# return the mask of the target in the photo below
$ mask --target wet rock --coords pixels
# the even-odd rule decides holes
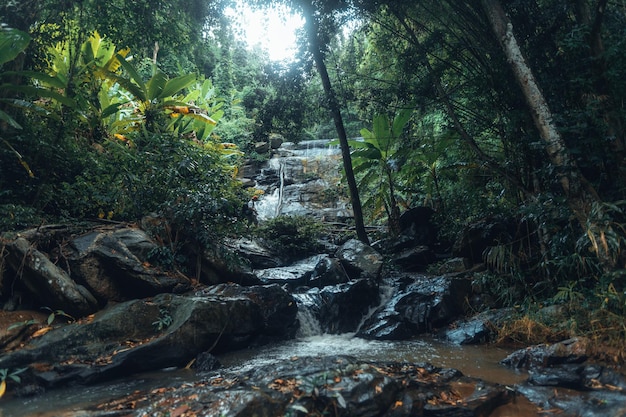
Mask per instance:
[[[356,331],[364,315],[370,308],[378,303],[379,297],[377,284],[370,280],[362,279],[332,286],[326,286],[322,288],[312,288],[306,292],[293,294],[298,301],[299,308],[306,309],[320,325],[320,332],[325,333],[338,334]]]
[[[342,245],[337,251],[335,255],[343,264],[351,279],[366,278],[378,279],[383,265],[383,259],[381,255],[369,246],[355,239],[351,239]]]
[[[177,409],[204,416],[226,415],[239,417],[293,415],[320,415],[329,414],[339,417],[404,416],[465,416],[488,415],[497,407],[512,400],[511,393],[503,387],[463,376],[457,371],[437,368],[427,364],[392,363],[371,363],[344,356],[326,357],[302,357],[258,367],[242,374],[224,372],[214,375],[207,375],[205,379],[168,390],[148,393],[136,393],[126,398],[102,405],[99,409],[106,412],[123,402],[134,403],[136,407],[129,416],[151,415],[164,403],[172,410]]]
[[[445,274],[449,273],[462,272],[467,270],[471,267],[471,263],[469,259],[460,257],[456,257],[447,260],[442,264],[439,267],[437,271],[440,274]]]
[[[412,248],[414,245],[414,241],[411,237],[404,235],[400,235],[394,238],[385,238],[372,243],[372,248],[381,253],[386,254],[396,254],[404,250]]]
[[[270,147],[274,150],[280,148],[281,145],[285,142],[285,138],[281,135],[276,133],[271,133],[269,136]]]
[[[249,299],[260,307],[263,321],[264,336],[275,336],[281,338],[290,338],[294,336],[297,329],[296,322],[297,306],[293,297],[278,285],[268,285],[247,287],[243,287],[232,283],[209,287],[196,293],[196,295],[209,295],[227,297],[244,297]]]
[[[538,408],[539,415],[575,416],[580,417],[622,417],[626,416],[626,396],[624,392],[607,390],[597,391],[557,390],[553,387],[541,386],[535,386],[528,384],[524,384],[516,387],[516,391],[525,397]]]
[[[346,272],[341,263],[338,259],[327,256],[323,256],[318,261],[307,283],[308,286],[322,288],[328,286],[345,283],[351,279],[347,276]]]
[[[0,356],[0,369],[10,369],[29,368],[22,375],[26,384],[33,383],[45,386],[58,386],[69,383],[89,383],[106,380],[139,372],[175,366],[183,366],[201,352],[222,352],[249,346],[264,338],[275,339],[279,336],[275,318],[280,317],[285,321],[279,328],[287,329],[295,327],[295,313],[291,316],[277,312],[291,309],[290,305],[282,308],[274,306],[272,311],[267,311],[266,289],[259,288],[256,294],[252,288],[247,294],[217,295],[209,294],[185,296],[162,294],[150,299],[136,300],[121,303],[100,312],[90,321],[78,322],[54,329],[35,339],[19,350]],[[283,297],[283,302],[288,302],[288,297]]]
[[[326,286],[319,291],[321,302],[319,309],[319,318],[323,331],[329,333],[338,334],[356,331],[363,317],[371,307],[378,304],[379,298],[378,286],[372,280],[366,279],[361,279],[356,281],[332,286]]]
[[[328,255],[316,255],[286,266],[256,270],[254,272],[259,281],[265,284],[274,284],[285,285],[289,288],[293,289],[307,284],[312,276],[317,265],[320,260]]]
[[[56,310],[62,310],[71,315],[77,317],[88,315],[98,309],[98,303],[90,291],[75,282],[66,271],[55,264],[42,252],[36,249],[34,244],[19,236],[16,240],[7,243],[5,247],[7,254],[5,258],[9,266],[15,271],[19,271],[20,280],[29,291],[44,305]]]
[[[229,246],[233,247],[235,252],[242,257],[248,260],[252,269],[263,269],[284,266],[284,261],[280,259],[277,255],[273,253],[258,242],[254,240],[245,238],[241,238],[236,240],[229,242]]]
[[[260,141],[262,142],[256,142],[254,145],[254,149],[257,154],[264,154],[270,151],[270,144],[267,142]]]
[[[191,266],[192,275],[200,278],[200,282],[211,285],[214,285],[229,282],[233,282],[240,285],[249,286],[258,285],[262,283],[253,272],[252,267],[237,254],[237,250],[233,250],[223,245],[218,245],[214,249],[201,251],[203,252],[197,255],[200,260],[200,265],[198,269],[195,265]]]
[[[402,213],[399,220],[400,224],[400,234],[409,237],[416,246],[421,245],[430,246],[436,242],[436,229],[431,220],[434,211],[428,207],[414,207]]]
[[[203,373],[212,371],[217,369],[221,367],[221,363],[219,361],[215,356],[208,352],[202,352],[196,357],[194,363],[192,367],[196,372]]]
[[[621,374],[607,367],[597,364],[560,364],[544,368],[538,368],[529,371],[528,383],[534,385],[561,387],[584,391],[595,389],[608,389],[620,391],[626,393],[626,378]]]
[[[143,253],[150,245],[145,234],[131,230],[120,230],[113,232],[92,232],[77,237],[70,242],[74,252],[69,255],[69,262],[74,280],[82,284],[92,292],[103,306],[107,301],[124,301],[129,299],[146,297],[168,292],[180,293],[190,288],[190,281],[187,277],[164,273],[154,269],[149,269],[144,265],[145,259],[140,259],[124,244],[124,240],[128,241],[139,254]]]
[[[590,340],[583,338],[573,338],[558,343],[537,345],[515,351],[500,362],[507,366],[518,369],[538,369],[560,364],[583,363],[588,357],[588,351],[590,344]]]
[[[478,344],[482,344],[488,342],[497,332],[504,320],[512,314],[512,309],[500,309],[496,310],[490,310],[480,313],[469,319],[454,322],[451,326],[443,331],[443,338],[457,345]]]
[[[414,275],[406,274],[398,281],[410,283],[398,287],[391,299],[367,319],[356,335],[360,337],[383,340],[403,340],[419,334],[424,333],[448,324],[464,312],[465,299],[471,291],[471,283],[467,278],[446,276],[438,277],[428,277],[421,275]]]
[[[436,261],[436,257],[433,251],[427,246],[417,246],[405,250],[398,254],[392,257],[392,261],[404,271],[411,272],[425,271],[428,266]]]

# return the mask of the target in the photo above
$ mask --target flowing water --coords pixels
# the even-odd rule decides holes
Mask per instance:
[[[335,355],[350,355],[362,360],[385,361],[427,362],[437,366],[458,369],[466,375],[505,385],[512,385],[522,382],[528,375],[507,369],[498,363],[511,351],[490,346],[456,346],[427,337],[406,341],[380,341],[357,338],[350,334],[332,335],[320,333],[320,327],[311,311],[306,307],[307,299],[300,296],[298,318],[301,324],[300,333],[296,339],[258,348],[241,350],[218,356],[224,370],[240,372],[256,367],[295,357]],[[83,410],[91,406],[139,391],[148,391],[160,387],[177,386],[198,379],[192,370],[171,369],[157,372],[147,373],[111,382],[89,386],[78,386],[54,390],[32,398],[5,398],[0,401],[0,417],[79,417],[87,415]],[[526,406],[515,404],[507,407],[505,415],[512,416],[532,415],[522,411],[512,411],[511,407]]]
[[[510,352],[500,348],[485,346],[455,346],[429,338],[424,338],[408,341],[378,341],[355,338],[352,334],[332,335],[324,335],[307,336],[277,344],[259,348],[236,351],[218,357],[224,368],[242,372],[248,369],[299,356],[350,355],[365,360],[428,362],[438,366],[458,369],[466,375],[506,385],[513,385],[526,379],[526,374],[511,371],[498,363]],[[79,386],[54,390],[32,398],[3,398],[0,402],[0,417],[79,417],[85,414],[80,412],[91,406],[138,391],[147,391],[159,387],[176,386],[196,380],[194,371],[174,369],[137,375],[124,380],[84,387]]]

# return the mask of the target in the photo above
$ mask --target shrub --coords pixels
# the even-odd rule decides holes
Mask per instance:
[[[300,259],[313,254],[322,249],[319,240],[322,236],[323,230],[323,225],[311,218],[302,216],[280,216],[263,223],[258,230],[258,234],[263,240],[268,248],[281,255],[291,259]]]

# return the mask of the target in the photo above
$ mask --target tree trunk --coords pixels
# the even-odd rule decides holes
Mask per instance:
[[[573,213],[584,228],[592,203],[600,201],[594,189],[585,179],[573,160],[565,143],[553,120],[552,114],[531,70],[526,62],[515,37],[512,25],[498,0],[481,0],[481,5],[488,18],[490,24],[501,45],[517,81],[520,86],[530,110],[536,127],[542,139],[546,144],[546,150],[551,162],[559,172],[559,181]]]
[[[347,137],[338,101],[337,101],[324,60],[324,55],[318,34],[319,28],[312,5],[308,3],[302,7],[304,16],[306,21],[305,25],[307,32],[310,52],[313,56],[316,67],[320,75],[328,104],[335,126],[338,135],[342,156],[343,164],[345,172],[353,210],[357,237],[361,241],[369,245],[369,239],[366,232],[363,219],[362,208],[352,166],[350,151]]]

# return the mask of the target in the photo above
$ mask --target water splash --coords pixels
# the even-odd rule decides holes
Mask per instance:
[[[322,328],[316,311],[320,301],[319,298],[319,294],[308,291],[307,293],[297,293],[292,295],[296,301],[298,308],[297,318],[300,324],[298,332],[296,336],[299,338],[304,338],[322,334]]]

